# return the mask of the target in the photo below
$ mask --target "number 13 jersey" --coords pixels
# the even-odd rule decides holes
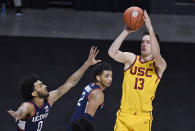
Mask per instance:
[[[122,111],[127,112],[131,111],[144,112],[152,111],[152,102],[155,96],[156,89],[160,81],[160,77],[157,74],[155,68],[155,64],[154,59],[150,61],[145,62],[141,62],[140,59],[141,58],[140,56],[136,56],[136,57],[133,64],[126,70],[124,72],[124,76],[122,88],[123,88],[122,96],[121,105],[120,107]]]

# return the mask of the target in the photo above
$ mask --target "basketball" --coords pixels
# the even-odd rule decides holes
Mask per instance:
[[[135,6],[131,6],[133,7],[129,7],[128,10],[127,8],[123,15],[123,19],[126,26],[127,27],[133,30],[139,29],[144,23],[143,17],[144,13],[142,9],[138,7]]]

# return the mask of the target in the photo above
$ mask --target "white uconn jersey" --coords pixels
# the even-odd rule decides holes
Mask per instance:
[[[23,120],[19,120],[18,125],[18,127],[16,131],[41,131],[44,121],[47,117],[49,113],[50,107],[49,103],[46,101],[44,101],[44,104],[40,107],[37,106],[33,101],[29,101],[29,103],[33,104],[35,109],[35,111],[34,115],[28,118]]]

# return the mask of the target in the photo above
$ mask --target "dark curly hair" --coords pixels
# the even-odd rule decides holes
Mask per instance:
[[[104,72],[102,71],[109,70],[107,71],[112,71],[112,68],[108,63],[104,62],[99,62],[101,63],[97,63],[94,67],[92,72],[94,81],[97,81],[96,76],[100,75]]]
[[[79,120],[77,120],[71,123],[71,130],[74,131],[95,131],[95,127],[94,123],[89,120],[86,118],[82,118]]]
[[[33,98],[32,93],[34,90],[34,83],[38,80],[38,76],[34,74],[30,75],[28,75],[23,77],[21,80],[19,86],[20,84],[19,92],[20,90],[21,96],[22,96],[24,100],[32,100]]]
[[[160,44],[160,38],[158,34],[156,32],[155,35],[159,44]],[[149,32],[147,31],[145,31],[142,36],[142,37],[146,35],[149,35]]]

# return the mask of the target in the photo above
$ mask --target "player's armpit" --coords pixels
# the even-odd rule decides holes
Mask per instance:
[[[160,56],[159,57],[155,57],[155,67],[157,72],[159,76],[160,77],[161,77],[166,68],[167,65],[165,60]]]
[[[60,90],[57,89],[49,92],[48,102],[50,105],[51,107],[54,103],[54,102],[58,100],[63,94]]]

